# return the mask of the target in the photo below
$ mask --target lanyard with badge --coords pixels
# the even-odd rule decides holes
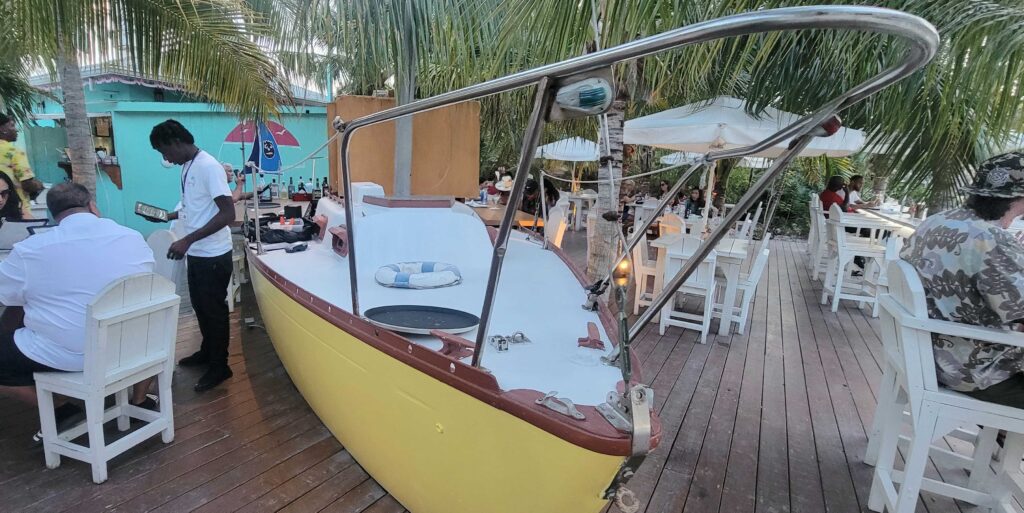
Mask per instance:
[[[201,150],[197,150],[197,151],[189,161],[184,169],[181,180],[182,200],[183,205],[184,203],[185,195],[187,179],[192,166],[196,157],[197,157]]]

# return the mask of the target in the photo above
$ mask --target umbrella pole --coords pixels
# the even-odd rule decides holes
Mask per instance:
[[[708,168],[708,182],[706,188],[705,208],[704,211],[705,226],[710,226],[711,210],[713,202],[714,181],[718,165],[718,161],[713,161]]]

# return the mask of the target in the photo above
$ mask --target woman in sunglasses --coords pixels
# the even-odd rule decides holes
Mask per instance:
[[[21,198],[14,191],[14,184],[10,177],[5,173],[0,173],[0,219],[8,219],[21,220],[25,217],[21,202]]]

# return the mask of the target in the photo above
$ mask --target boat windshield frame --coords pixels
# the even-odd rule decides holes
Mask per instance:
[[[731,149],[711,151],[683,174],[689,176],[698,169],[723,159],[746,157],[790,140],[789,146],[725,216],[722,223],[709,234],[695,253],[626,332],[620,334],[619,351],[657,314],[732,226],[782,172],[794,157],[821,133],[821,127],[839,112],[919,70],[933,58],[939,47],[940,39],[935,27],[921,17],[899,11],[876,6],[808,6],[774,9],[734,15],[685,26],[602,50],[394,107],[345,122],[336,119],[334,126],[341,136],[338,141],[349,251],[348,256],[352,314],[360,318],[358,279],[353,208],[349,148],[353,134],[359,129],[428,111],[517,89],[536,86],[533,111],[526,127],[518,166],[508,204],[517,205],[524,191],[530,165],[543,128],[548,120],[557,87],[567,79],[627,61],[682,47],[725,38],[780,31],[815,30],[853,30],[895,36],[907,43],[904,55],[897,63],[859,84],[783,129],[755,144]],[[489,319],[514,218],[514,208],[508,208],[505,213],[495,240],[490,272],[473,357],[473,366],[480,366]],[[627,257],[646,229],[638,229],[614,264]],[[675,194],[666,194],[644,227],[649,226]],[[684,182],[679,179],[672,190],[677,191]]]

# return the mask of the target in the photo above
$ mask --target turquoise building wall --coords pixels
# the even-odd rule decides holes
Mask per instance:
[[[123,190],[119,190],[103,172],[97,172],[97,203],[102,215],[141,232],[146,235],[165,226],[148,222],[134,214],[135,201],[140,201],[172,210],[180,199],[180,166],[165,168],[161,165],[162,158],[150,145],[149,134],[153,126],[168,119],[176,119],[194,134],[197,145],[221,161],[231,163],[237,170],[243,166],[242,147],[237,143],[224,143],[225,138],[240,123],[236,113],[225,112],[220,106],[193,101],[174,91],[164,91],[164,102],[155,102],[153,88],[136,85],[108,83],[85,88],[88,113],[110,115],[114,145],[121,170]],[[300,106],[283,112],[277,120],[299,141],[300,147],[280,146],[283,167],[291,166],[326,142],[326,111],[324,107]],[[63,180],[63,172],[56,166],[58,151],[67,143],[50,133],[26,127],[23,131],[31,163],[42,179],[53,182]],[[284,174],[283,182],[310,177],[313,171],[313,161],[307,161]],[[63,114],[62,107],[56,100],[40,98],[36,114]],[[327,174],[327,148],[317,154],[325,158],[316,160],[316,175],[321,178]],[[44,128],[56,125],[53,120],[41,120],[37,123]],[[251,142],[245,144],[246,158],[251,150]],[[47,133],[46,137],[32,137],[34,133]],[[267,175],[265,182],[270,183],[273,177]]]
[[[243,164],[241,144],[223,142],[239,122],[235,114],[212,110],[208,104],[136,103],[120,104],[112,115],[114,138],[122,174],[123,190],[118,191],[104,174],[100,172],[97,187],[97,201],[102,213],[120,223],[140,231],[145,235],[161,227],[134,215],[135,202],[140,201],[170,210],[175,207],[180,198],[180,167],[163,168],[161,155],[151,148],[149,134],[153,126],[168,119],[175,119],[184,125],[193,135],[198,146],[218,159],[240,169]],[[323,107],[302,108],[301,113],[285,113],[277,121],[292,133],[302,146],[298,147],[280,146],[283,166],[290,166],[306,156],[326,141],[326,113]],[[283,174],[285,182],[290,176],[297,182],[300,177],[310,178],[313,168],[310,160]],[[323,177],[328,170],[325,158],[317,161],[316,176]],[[246,144],[246,158],[251,150],[251,144]],[[268,175],[264,180],[269,184],[274,176]],[[319,153],[326,158],[327,152],[326,148]]]

